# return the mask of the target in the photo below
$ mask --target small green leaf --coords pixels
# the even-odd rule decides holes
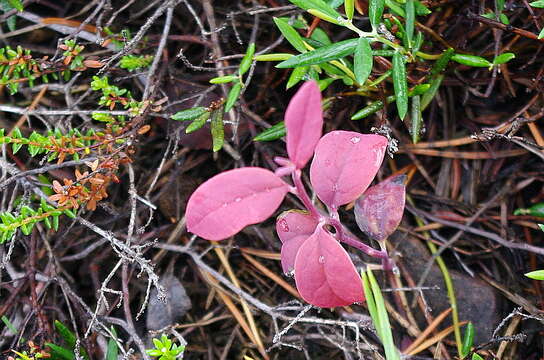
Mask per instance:
[[[407,17],[406,16],[404,9],[395,1],[393,0],[385,0],[385,5],[395,14],[403,18]]]
[[[526,276],[532,279],[539,280],[544,280],[544,270],[537,270],[525,274],[525,276]]]
[[[59,216],[57,215],[52,217],[53,221],[53,229],[56,231],[58,231],[59,225]]]
[[[293,69],[287,83],[286,88],[287,89],[288,89],[295,85],[301,80],[302,80],[308,71],[309,67],[307,66],[300,66],[302,67],[297,67]]]
[[[22,148],[23,144],[21,143],[14,143],[13,142],[12,147],[13,154],[15,154]]]
[[[540,32],[538,36],[538,39],[540,39],[544,38],[544,27]]]
[[[388,57],[392,57],[395,53],[397,51],[393,50],[390,50],[381,49],[377,50],[372,50],[372,55],[377,56]]]
[[[472,358],[470,359],[475,360],[484,360],[481,356],[476,353],[473,353],[472,356]]]
[[[107,351],[106,356],[106,360],[117,360],[118,358],[118,346],[115,340],[116,337],[117,339],[117,334],[114,327],[111,327],[111,331],[114,338],[110,338],[108,341]]]
[[[282,34],[286,39],[295,49],[301,53],[307,52],[307,49],[302,38],[299,34],[288,22],[281,18],[272,18],[278,28]]]
[[[307,12],[325,21],[339,25],[340,23],[338,19],[330,16],[327,14],[317,9],[308,9]]]
[[[329,85],[337,79],[333,78],[324,78],[326,79],[321,79],[317,81],[320,91],[324,91]]]
[[[211,116],[211,127],[212,143],[213,143],[212,147],[214,152],[218,151],[223,147],[224,141],[224,130],[223,117],[223,113],[220,109],[213,112]]]
[[[407,112],[408,108],[408,99],[407,78],[405,65],[403,55],[397,51],[393,57],[393,70],[392,74],[394,89],[396,97],[397,103],[396,101],[399,117],[403,120]]]
[[[333,44],[328,35],[325,31],[318,27],[319,28],[315,28],[310,37],[310,39],[314,40],[320,43],[322,45],[321,46]]]
[[[384,9],[385,4],[384,0],[370,0],[369,5],[369,16],[370,22],[373,28],[377,28],[381,21],[382,16]]]
[[[252,139],[255,141],[273,141],[281,138],[285,136],[286,134],[286,130],[285,125],[283,121],[282,121],[277,124],[276,124],[264,131],[259,134]]]
[[[63,339],[68,347],[70,348],[74,348],[76,343],[76,335],[67,327],[61,322],[55,319],[54,324],[54,325],[56,329],[59,334]]]
[[[406,16],[405,34],[408,47],[408,48],[412,48],[413,42],[413,37],[415,26],[415,9],[414,0],[406,0],[405,6]]]
[[[530,3],[529,3],[532,7],[543,8],[544,8],[544,0],[539,0],[535,1],[534,1]]]
[[[50,220],[49,217],[45,217],[47,218],[44,218],[44,221],[47,228],[50,229],[52,228],[52,225]]]
[[[23,137],[21,132],[19,128],[17,127],[13,130],[12,135],[12,137],[15,139],[21,139]]]
[[[412,102],[410,121],[411,122],[410,131],[412,138],[412,142],[415,144],[419,142],[422,125],[422,118],[421,109],[420,96],[415,96],[411,98]]]
[[[499,55],[493,60],[493,64],[495,65],[507,63],[508,62],[516,57],[514,53],[511,53],[507,52],[509,53],[504,53]]]
[[[354,0],[344,0],[344,6],[346,15],[349,20],[351,20],[353,19],[354,11]]]
[[[368,38],[360,37],[354,54],[354,71],[356,80],[361,86],[365,83],[369,76],[372,70],[373,66],[373,58],[372,51]]]
[[[265,54],[254,56],[254,60],[257,61],[283,61],[288,59],[294,56],[293,54],[285,53],[274,53],[270,54]]]
[[[9,320],[5,315],[2,315],[1,319],[2,321],[6,326],[12,333],[13,335],[17,335],[18,334],[18,330],[15,327]]]
[[[420,48],[423,44],[423,36],[422,32],[418,31],[416,33],[415,39],[413,40],[412,49],[412,54],[416,54],[420,49]]]
[[[418,0],[414,0],[416,12],[416,15],[421,16],[425,16],[429,14],[431,14],[431,10],[430,10]]]
[[[342,17],[336,10],[323,0],[288,0],[292,3],[305,10],[315,9],[327,15],[332,18],[337,18]]]
[[[24,9],[23,2],[22,4],[21,0],[7,0],[10,6],[11,6],[17,10],[19,11],[23,11]]]
[[[431,70],[431,75],[434,76],[442,72],[446,67],[450,60],[454,54],[454,49],[450,48],[448,48],[448,49],[444,51],[438,60],[436,61]]]
[[[228,94],[227,99],[225,105],[224,111],[227,112],[231,110],[238,98],[242,88],[242,84],[240,83],[236,83],[231,89]]]
[[[362,109],[356,112],[351,118],[351,120],[359,120],[373,114],[383,108],[384,104],[381,100],[373,102],[369,105]],[[408,92],[408,97],[425,94],[430,88],[430,84],[420,84],[415,86],[412,90]],[[385,98],[388,104],[396,100],[396,95],[392,95]]]
[[[75,359],[75,355],[73,351],[70,350],[52,343],[45,343],[46,346],[50,348],[50,350],[48,351],[53,359],[64,360],[71,360]]]
[[[319,64],[325,62],[338,59],[351,54],[354,52],[358,42],[358,39],[349,39],[333,44],[324,46],[315,50],[292,57],[276,65],[277,68],[290,68],[294,67]]]
[[[186,121],[193,120],[201,116],[205,113],[209,111],[204,107],[195,107],[193,108],[192,108],[180,111],[175,114],[171,116],[171,119],[178,121]]]
[[[65,209],[63,212],[65,215],[73,219],[77,218],[76,217],[76,214],[71,210],[69,209]]]
[[[444,74],[440,74],[432,78],[430,85],[431,85],[428,91],[424,94],[423,95],[421,101],[421,111],[425,110],[434,98],[444,78]]]
[[[209,80],[210,83],[214,84],[218,84],[229,83],[237,80],[240,78],[237,76],[232,75],[228,75],[226,76],[216,77]]]
[[[253,60],[253,58],[255,51],[255,43],[250,43],[246,51],[246,53],[242,60],[241,60],[239,68],[239,75],[241,76],[245,74],[249,69]]]
[[[14,14],[13,16],[8,17],[6,21],[7,25],[9,30],[13,32],[14,31],[17,29],[16,24],[17,18]]]
[[[279,19],[281,19],[285,21],[290,24],[294,28],[302,30],[307,29],[307,25],[306,22],[301,20],[301,17],[293,19],[288,17],[279,17]]]
[[[462,345],[461,354],[460,354],[462,358],[466,357],[470,352],[473,345],[475,332],[474,329],[472,322],[468,322],[467,326],[466,327],[463,341]]]
[[[473,67],[489,67],[493,64],[484,58],[479,56],[463,54],[456,54],[451,57],[452,60],[464,65],[467,65]]]
[[[210,116],[210,112],[206,112],[196,119],[190,124],[189,124],[185,130],[187,134],[191,133],[203,127]]]
[[[331,7],[335,9],[337,8],[344,3],[344,0],[325,0]]]
[[[20,225],[21,231],[22,231],[24,235],[30,235],[30,234],[32,230],[32,226],[29,224],[22,224]]]
[[[352,114],[351,120],[359,120],[364,118],[375,113],[383,108],[384,106],[383,102],[380,100],[378,100],[373,102],[369,105],[358,111],[353,115]],[[392,96],[391,96],[387,98],[389,104],[389,100],[394,101],[396,97]]]

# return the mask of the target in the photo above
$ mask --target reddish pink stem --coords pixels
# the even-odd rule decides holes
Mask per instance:
[[[302,182],[300,169],[297,169],[291,173],[294,186],[293,193],[300,199],[304,206],[318,222],[333,226],[336,229],[337,233],[335,237],[340,241],[348,245],[356,248],[362,251],[366,254],[373,257],[382,259],[382,264],[385,270],[391,270],[395,267],[393,262],[386,251],[377,250],[363,243],[349,232],[340,221],[336,207],[329,209],[329,215],[321,214],[312,202]]]

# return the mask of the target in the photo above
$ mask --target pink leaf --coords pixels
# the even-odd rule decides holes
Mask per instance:
[[[375,176],[383,160],[388,141],[384,136],[345,131],[332,131],[321,138],[316,148],[310,171],[311,182],[317,195],[325,204],[335,207],[349,203],[359,197],[370,184]]]
[[[296,165],[298,169],[302,169],[312,156],[316,145],[322,134],[323,118],[321,102],[321,95],[319,87],[315,81],[308,81],[301,86],[288,105],[285,115],[286,136],[287,144],[287,151],[290,159]]]
[[[334,237],[322,228],[318,227],[313,235],[308,238],[301,246],[295,259],[295,278],[297,289],[304,300],[313,305],[321,307],[330,307],[345,306],[365,300],[360,277],[348,254]]]
[[[404,183],[406,175],[401,175],[389,178],[366,190],[356,202],[354,211],[357,224],[362,231],[375,240],[382,241],[395,231],[402,219],[405,203],[405,187]]]
[[[295,259],[299,249],[303,242],[309,238],[315,231],[318,222],[305,211],[299,210],[290,210],[283,213],[277,218],[276,225],[276,231],[283,244],[281,250],[281,260],[282,268],[285,273],[290,273],[294,268]]]
[[[270,171],[262,168],[254,167],[245,167],[224,172],[208,180],[197,188],[188,201],[186,212],[187,230],[207,240],[222,240],[235,234],[248,225],[258,223],[270,217],[279,206],[288,191],[288,185]]]

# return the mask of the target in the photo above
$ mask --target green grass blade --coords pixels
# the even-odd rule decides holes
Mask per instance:
[[[462,358],[466,357],[469,354],[474,342],[474,333],[475,335],[474,327],[472,323],[473,322],[469,322],[466,328],[462,346],[461,355]]]
[[[370,269],[367,269],[367,271],[361,271],[362,281],[366,304],[370,315],[376,330],[377,334],[380,339],[382,338],[381,330],[382,328],[379,323],[379,319],[375,302],[374,297],[370,283],[369,278]]]
[[[118,346],[116,342],[114,338],[115,338],[117,338],[117,334],[115,328],[111,326],[111,331],[114,337],[110,339],[109,339],[108,343],[106,356],[106,360],[117,360],[118,358]]]
[[[379,319],[379,326],[381,327],[381,331],[382,335],[381,338],[384,348],[387,360],[399,360],[400,358],[399,353],[393,342],[393,338],[390,325],[387,311],[385,305],[385,303],[378,284],[371,271],[369,271],[368,275],[370,284],[376,305],[377,315]]]

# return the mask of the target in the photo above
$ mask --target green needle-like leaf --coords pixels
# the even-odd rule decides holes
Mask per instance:
[[[223,113],[220,109],[213,112],[211,118],[211,131],[213,147],[213,151],[215,152],[219,151],[222,147],[224,143],[224,130],[223,117]]]
[[[249,69],[253,60],[253,58],[255,51],[255,43],[251,43],[248,47],[245,55],[241,61],[239,68],[239,75],[241,76],[245,74]]]
[[[357,45],[358,39],[349,39],[333,44],[324,46],[315,50],[292,57],[276,65],[277,68],[289,68],[301,66],[313,65],[338,59],[350,55],[354,52]]]
[[[525,276],[526,276],[532,279],[539,280],[544,280],[544,270],[537,270],[525,274]]]
[[[396,101],[399,117],[403,120],[407,112],[408,108],[408,100],[407,77],[406,70],[403,55],[398,52],[393,55],[393,68],[392,74],[393,80],[394,90],[396,97]]]
[[[413,44],[413,37],[415,25],[415,9],[414,0],[406,0],[405,6],[406,16],[406,20],[405,31],[406,41],[409,48],[412,48]]]
[[[332,18],[338,18],[342,16],[332,7],[326,2],[322,0],[288,0],[292,3],[305,10],[315,9],[327,15]]]
[[[185,130],[187,134],[191,133],[203,127],[210,116],[210,112],[206,112],[196,119],[190,124],[189,124]]]
[[[369,17],[371,24],[373,28],[377,28],[378,26],[381,22],[382,15],[384,10],[385,2],[384,0],[370,0],[369,5]]]
[[[420,96],[413,96],[412,99],[412,104],[410,120],[411,120],[411,128],[412,142],[415,144],[419,142],[422,125],[422,118],[421,109]]]
[[[193,120],[199,117],[208,111],[205,107],[195,107],[193,108],[192,108],[180,111],[175,114],[171,116],[171,119],[178,121],[188,121]]]
[[[475,332],[474,329],[472,322],[469,322],[466,327],[465,331],[465,335],[463,341],[461,354],[460,354],[462,358],[466,357],[470,352],[471,349],[473,345]]]
[[[286,39],[295,49],[301,53],[307,52],[307,49],[302,38],[299,34],[287,21],[282,18],[272,18],[278,28],[282,34]]]
[[[276,124],[264,131],[257,135],[253,140],[256,141],[273,141],[279,139],[284,136],[286,135],[286,130],[285,125],[283,121],[282,121],[277,124]]]
[[[309,67],[307,66],[302,66],[294,68],[288,80],[286,87],[286,89],[288,89],[295,85],[301,80],[302,80],[308,71]]]
[[[353,19],[354,11],[354,0],[345,0],[344,3],[345,12],[348,19],[351,20]]]
[[[230,111],[234,105],[238,98],[240,94],[242,88],[242,84],[238,81],[231,89],[228,94],[224,109],[225,113]]]

